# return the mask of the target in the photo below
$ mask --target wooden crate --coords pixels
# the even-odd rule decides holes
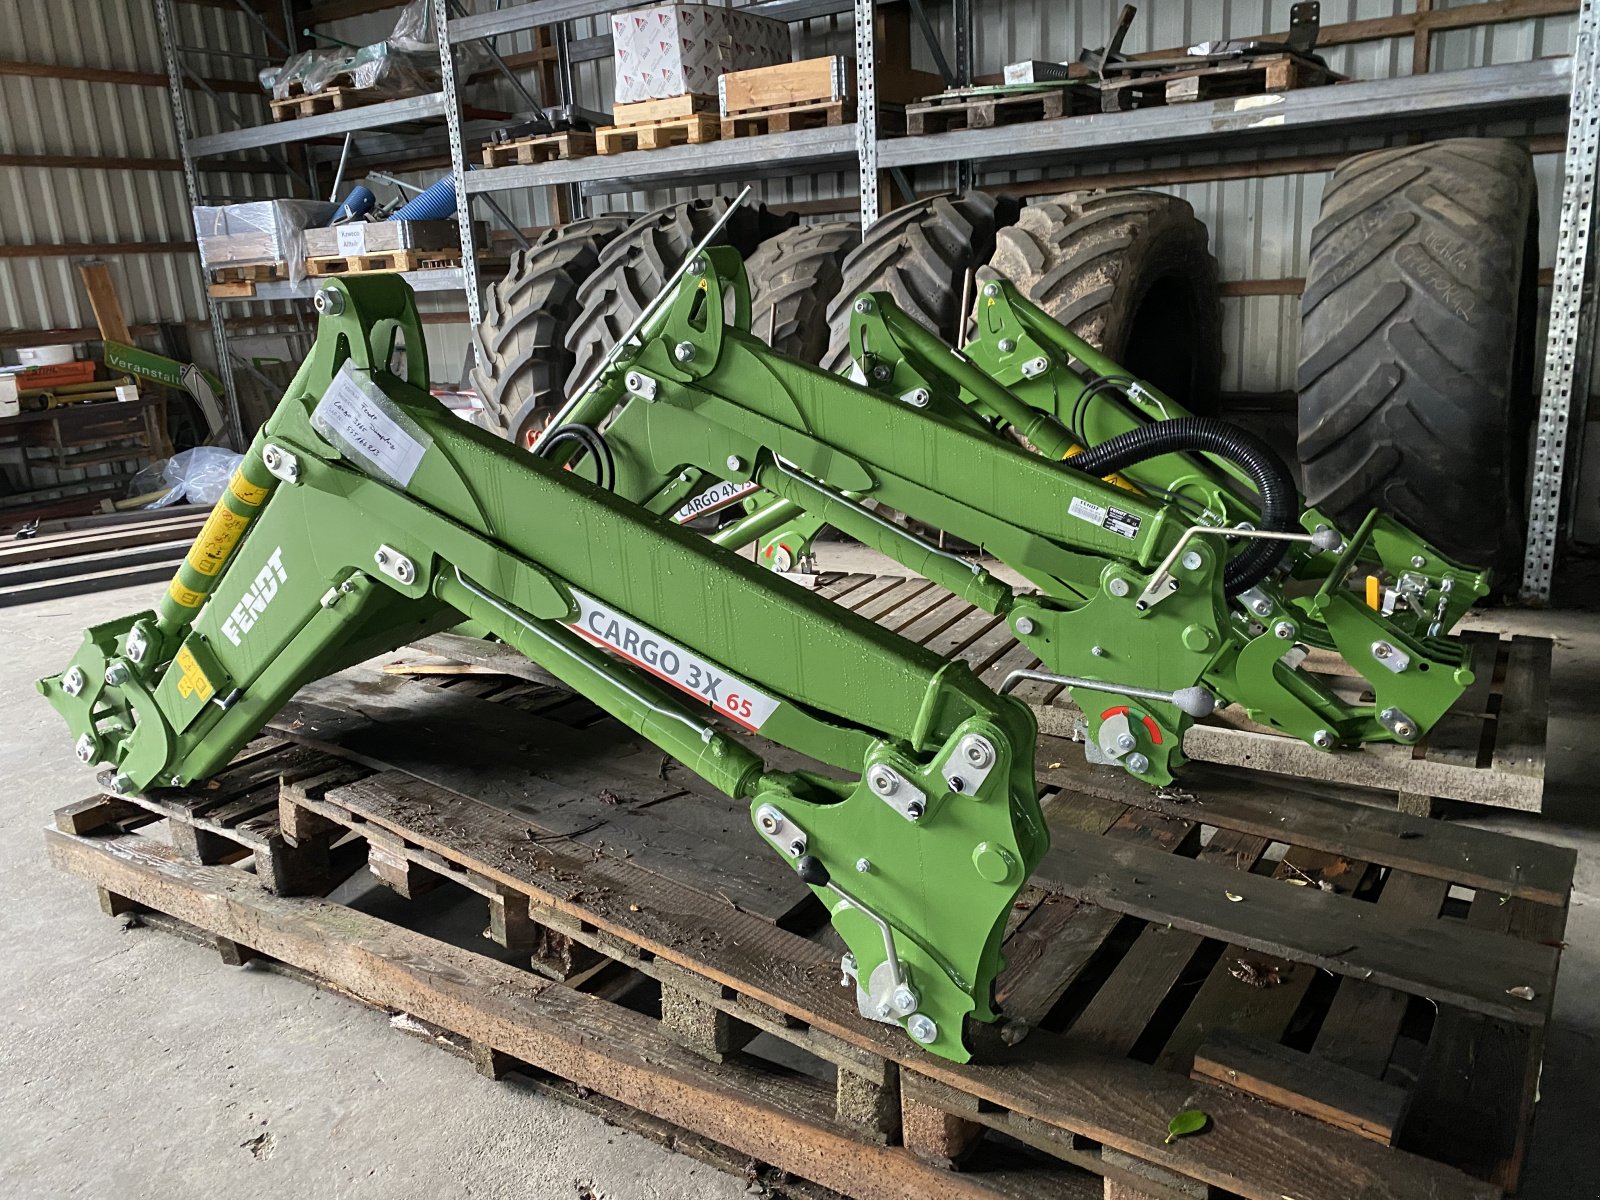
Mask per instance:
[[[1100,84],[1103,112],[1124,111],[1136,108],[1286,91],[1331,84],[1346,78],[1316,61],[1290,53],[1217,61],[1202,61],[1192,66],[1158,67],[1147,70],[1134,69]]]
[[[787,132],[795,130],[841,125],[856,120],[855,102],[846,100],[833,102],[814,102],[759,111],[747,111],[724,117],[720,122],[721,138],[726,139]]]
[[[855,59],[845,56],[826,56],[725,74],[719,78],[719,101],[722,118],[819,103],[854,100],[856,81]],[[942,76],[881,63],[875,87],[879,104],[904,105],[944,88]]]
[[[456,267],[461,262],[460,248],[435,248],[423,250],[399,250],[359,255],[310,257],[306,259],[306,274],[312,277],[410,271]]]
[[[1094,90],[1086,84],[1070,82],[1017,90],[965,89],[942,93],[906,106],[907,132],[913,136],[963,129],[987,128],[1020,122],[1052,119],[1098,111]]]
[[[597,150],[600,155],[613,155],[635,150],[653,150],[687,144],[694,145],[719,139],[721,124],[715,115],[696,114],[691,116],[623,126],[602,127],[596,131]]]
[[[1020,1039],[1004,1062],[964,1067],[922,1054],[898,1032],[861,1018],[837,977],[840,946],[815,899],[749,829],[748,814],[579,697],[522,677],[537,671],[503,646],[448,644],[508,673],[326,680],[306,690],[218,780],[215,803],[100,797],[62,812],[49,844],[55,862],[97,884],[109,912],[151,907],[203,929],[233,962],[259,954],[458,1035],[486,1071],[527,1063],[847,1195],[989,1196],[1190,1195],[1206,1184],[1259,1200],[1322,1200],[1362,1193],[1480,1198],[1514,1185],[1525,1149],[1575,859],[1572,851],[1337,801],[1205,788],[1194,798],[1096,794],[1059,787],[1061,743],[1044,742],[1039,765],[1054,846],[1011,915],[999,998]],[[421,931],[318,899],[362,853],[375,875],[405,896],[436,886],[486,908],[495,957],[455,949]],[[263,809],[253,864],[206,866],[183,838],[171,849],[129,827],[163,813],[176,830],[185,809],[223,829],[216,807],[256,810],[275,767],[283,779],[275,818]],[[1166,1120],[1188,1106],[1210,1115],[1209,1132],[1166,1146]],[[784,1069],[751,1042],[758,1032],[787,1043]]]
[[[491,168],[515,165],[528,165],[563,159],[572,159],[594,155],[596,151],[596,140],[594,134],[577,129],[552,134],[536,135],[502,143],[488,142],[482,146],[482,159],[485,167]]]

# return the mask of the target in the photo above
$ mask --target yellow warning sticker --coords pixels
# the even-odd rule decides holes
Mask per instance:
[[[187,587],[175,576],[169,585],[168,594],[176,603],[184,607],[193,608],[199,608],[206,598],[206,594]]]
[[[186,645],[180,649],[175,657],[175,664],[180,673],[177,686],[181,697],[187,698],[195,697],[203,702],[209,700],[214,692],[214,687],[199,665],[190,649]]]
[[[187,555],[187,564],[202,575],[213,576],[219,572],[250,522],[250,518],[235,514],[220,501],[214,509]]]
[[[236,470],[230,480],[229,489],[232,494],[243,503],[252,506],[258,506],[266,496],[268,492],[268,487],[253,484],[248,481],[241,470]]]

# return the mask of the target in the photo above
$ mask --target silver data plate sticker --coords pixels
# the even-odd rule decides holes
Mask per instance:
[[[311,416],[313,428],[365,471],[402,488],[408,486],[433,439],[348,359],[334,378]]]
[[[1070,515],[1095,525],[1100,525],[1105,521],[1107,514],[1106,508],[1079,497],[1075,497],[1070,500],[1068,511]]]

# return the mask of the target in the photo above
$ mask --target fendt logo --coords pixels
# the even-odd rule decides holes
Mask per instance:
[[[235,606],[222,626],[222,631],[235,646],[240,646],[242,636],[252,628],[279,590],[279,585],[287,581],[287,576],[281,560],[282,546],[275,548],[247,591]]]

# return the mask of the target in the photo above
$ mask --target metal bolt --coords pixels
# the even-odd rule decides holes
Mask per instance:
[[[964,778],[958,775],[951,775],[947,780],[949,789],[952,793],[959,794],[963,793],[966,789],[966,784]]]
[[[1133,750],[1137,744],[1136,738],[1130,733],[1123,733],[1116,738],[1116,743],[1119,749],[1126,751]]]
[[[855,867],[858,873],[866,873],[870,872],[872,868],[872,864],[869,859],[863,857],[856,860]]]
[[[1414,555],[1411,560],[1411,565],[1415,568],[1420,569],[1425,567],[1427,561],[1425,557],[1420,555]]]
[[[983,296],[990,298],[999,297],[1000,291],[998,284],[992,282],[985,285],[983,289]]]
[[[1197,551],[1189,550],[1181,557],[1181,564],[1186,570],[1193,571],[1199,570],[1203,565],[1203,558]]]
[[[854,303],[854,309],[857,313],[864,314],[872,312],[874,307],[872,300],[867,296],[861,296]]]
[[[921,801],[910,801],[906,807],[906,815],[913,821],[919,820],[924,813],[925,807]]]
[[[925,388],[916,388],[906,394],[904,399],[911,407],[922,408],[927,406],[931,398],[929,391]]]
[[[744,464],[741,458],[735,455],[730,455],[726,460],[726,464],[728,469],[733,472],[740,472],[744,470]]]
[[[1334,743],[1334,738],[1330,731],[1326,729],[1320,729],[1315,732],[1312,740],[1314,745],[1321,749],[1330,749]]]
[[[798,857],[804,853],[806,848],[806,844],[803,840],[796,838],[789,845],[789,851],[794,857]]]
[[[986,740],[976,737],[964,740],[963,753],[969,764],[976,768],[981,769],[988,767],[993,762],[994,754],[993,749]]]
[[[269,445],[264,448],[262,455],[264,465],[270,470],[276,469],[279,465],[281,460],[281,452],[277,446]]]
[[[1025,636],[1030,635],[1034,632],[1035,624],[1031,618],[1024,616],[1018,618],[1015,623],[1015,627],[1018,634]]]
[[[1103,646],[1096,645],[1091,647],[1091,654],[1095,657],[1105,657],[1107,652]]]
[[[894,1007],[899,1010],[902,1014],[914,1012],[918,1004],[918,998],[915,992],[908,986],[902,985],[893,992],[892,1000]]]
[[[1251,603],[1251,607],[1254,612],[1261,616],[1268,616],[1271,612],[1271,605],[1269,601],[1263,598],[1258,598]]]
[[[1401,722],[1396,724],[1394,732],[1399,738],[1411,738],[1414,734],[1414,729],[1411,725]]]
[[[314,298],[314,308],[320,314],[328,316],[337,316],[345,310],[345,298],[342,292],[332,287],[326,287],[318,291]]]
[[[1297,631],[1296,626],[1292,622],[1286,621],[1279,621],[1274,625],[1273,630],[1275,636],[1280,639],[1285,640],[1289,640],[1293,638]]]
[[[681,363],[692,362],[696,355],[696,347],[690,342],[684,341],[675,345],[673,353],[675,359]]]
[[[891,796],[898,790],[898,777],[889,771],[882,768],[870,774],[869,785],[873,791],[882,796]]]
[[[409,559],[402,558],[395,566],[395,575],[398,581],[404,584],[409,584],[414,581],[415,574],[414,567]]]
[[[890,1003],[886,1001],[879,1004],[876,1009],[877,1015],[883,1018],[889,1018],[892,1014],[892,1009]]]
[[[388,551],[383,548],[379,548],[375,553],[374,558],[377,565],[381,567],[387,566],[390,561]]]
[[[880,364],[872,368],[872,377],[875,381],[882,382],[888,381],[892,376],[892,370],[887,364]]]
[[[625,385],[630,393],[637,393],[641,391],[642,387],[642,378],[637,372],[629,372],[625,377]]]
[[[697,274],[705,274],[708,265],[705,257],[702,255],[696,257],[690,265],[690,272]]]
[[[123,663],[114,660],[107,667],[105,673],[105,683],[111,686],[118,686],[125,682],[129,676],[127,666]]]
[[[760,824],[762,829],[769,834],[775,833],[778,827],[778,822],[772,814],[768,813],[763,813],[760,817]]]
[[[936,1024],[923,1014],[916,1014],[907,1021],[906,1028],[909,1035],[917,1042],[925,1045],[930,1044],[937,1039],[938,1033]]]
[[[67,695],[75,697],[81,693],[86,682],[84,674],[80,668],[75,666],[64,675],[62,681],[62,689]]]
[[[1137,775],[1145,773],[1149,768],[1149,760],[1143,753],[1131,753],[1123,760],[1126,768],[1130,773]]]
[[[136,628],[129,635],[126,641],[125,650],[126,657],[135,664],[142,662],[148,648],[147,642],[141,631]]]
[[[91,734],[85,734],[77,741],[75,749],[76,756],[81,763],[88,764],[93,761],[96,750],[95,740]]]
[[[1125,579],[1119,578],[1113,578],[1107,585],[1108,592],[1115,597],[1121,598],[1127,596],[1129,592],[1129,584]]]
[[[999,339],[998,348],[1002,353],[1009,353],[1014,351],[1017,345],[1014,339],[1007,338]]]
[[[1030,378],[1044,373],[1049,367],[1048,359],[1043,356],[1039,356],[1025,362],[1021,369],[1024,376]]]

